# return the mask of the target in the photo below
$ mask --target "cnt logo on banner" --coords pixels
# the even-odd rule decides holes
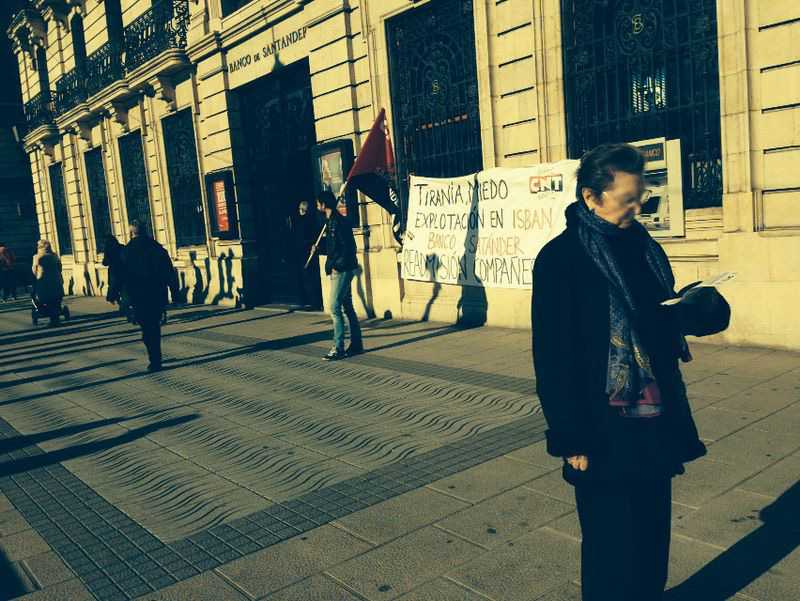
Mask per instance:
[[[532,270],[534,259],[545,244],[562,232],[566,225],[564,211],[575,199],[577,159],[520,168],[495,168],[468,176],[452,178],[429,178],[412,176],[409,189],[409,208],[402,260],[402,275],[403,279],[476,286],[529,289],[532,285]]]

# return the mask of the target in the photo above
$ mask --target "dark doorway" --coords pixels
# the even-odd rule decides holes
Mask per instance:
[[[316,142],[310,77],[308,61],[304,59],[244,86],[239,92],[242,122],[250,173],[261,289],[257,293],[257,302],[321,305],[321,291],[317,286],[309,292],[309,286],[304,283],[303,267],[308,251],[298,212],[298,204],[307,200],[313,209],[313,181],[310,149]]]
[[[449,177],[467,175],[483,168],[473,9],[473,0],[437,0],[409,10],[387,21],[387,34],[392,112],[403,215],[407,212],[408,178],[410,174],[433,177]]]
[[[569,155],[574,159],[599,144],[607,142],[626,142],[654,138],[681,139],[684,207],[688,209],[722,205],[722,173],[716,0],[664,0],[596,2],[592,0],[562,0],[563,49]]]

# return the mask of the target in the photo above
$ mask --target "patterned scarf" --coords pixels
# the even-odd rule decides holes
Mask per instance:
[[[575,202],[566,209],[567,228],[575,228],[584,249],[608,280],[610,315],[610,345],[608,362],[606,391],[609,396],[610,405],[618,407],[623,417],[654,417],[663,413],[660,395],[649,357],[633,324],[636,307],[632,296],[608,241],[612,237],[618,236],[627,232],[592,213],[584,202]],[[647,231],[637,220],[629,227],[634,228],[633,234],[642,238],[644,243],[646,260],[662,287],[667,298],[674,297],[674,277],[668,261]],[[690,359],[685,338],[681,336],[681,355],[685,362]]]

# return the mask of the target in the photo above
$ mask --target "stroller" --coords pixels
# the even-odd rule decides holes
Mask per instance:
[[[49,304],[43,302],[38,299],[34,291],[31,296],[32,307],[31,312],[31,317],[33,325],[37,325],[40,318],[43,319],[49,318],[53,315],[61,317],[66,321],[69,321],[70,317],[70,312],[68,307],[62,303],[57,310]]]

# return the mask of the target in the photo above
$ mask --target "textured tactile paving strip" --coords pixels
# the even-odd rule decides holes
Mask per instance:
[[[0,480],[0,488],[29,522],[97,598],[103,601],[126,600],[151,592],[292,537],[336,519],[541,440],[545,427],[543,416],[539,412],[410,458],[402,459],[378,469],[270,506],[264,509],[167,544],[162,542],[95,492],[60,464],[49,464],[42,450],[36,444],[14,449],[20,433],[0,418],[0,449],[5,449],[0,466]]]

